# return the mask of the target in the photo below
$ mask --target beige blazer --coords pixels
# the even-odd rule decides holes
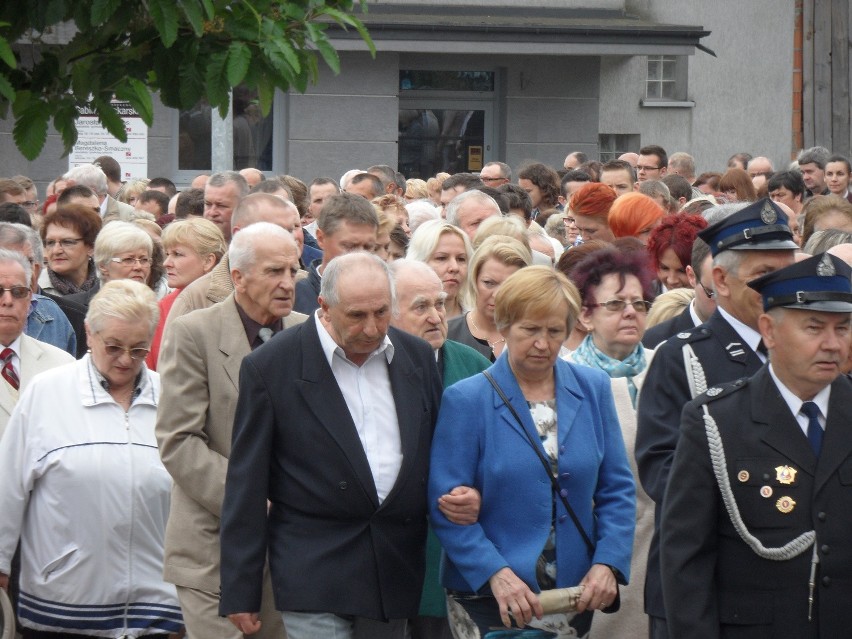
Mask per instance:
[[[631,401],[628,384],[626,378],[611,378],[611,386],[627,454],[636,485],[636,525],[631,563],[630,585],[620,588],[621,606],[618,612],[612,614],[594,613],[590,636],[614,639],[630,639],[647,634],[648,618],[644,611],[644,586],[648,554],[654,530],[654,503],[643,489],[639,480],[634,451],[637,425],[636,412]],[[639,395],[647,372],[656,351],[645,348],[647,366],[633,380]]]
[[[232,294],[220,303],[177,318],[165,333],[158,366],[162,388],[156,428],[156,434],[163,463],[174,480],[170,514],[166,529],[164,579],[177,585],[209,592],[219,592],[219,525],[237,396],[240,364],[251,350]],[[284,319],[284,327],[288,328],[304,321],[308,317],[295,312]]]
[[[46,370],[74,361],[73,356],[58,348],[22,334],[19,357],[20,361],[20,370],[18,371],[20,380],[20,392],[22,392],[36,375]],[[17,396],[4,380],[0,379],[0,438],[2,436],[17,400]]]

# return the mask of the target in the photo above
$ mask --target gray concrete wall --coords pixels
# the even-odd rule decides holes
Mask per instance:
[[[710,3],[685,3],[674,0],[643,0],[628,3],[629,9],[645,18],[661,22],[701,25],[713,33],[701,42],[718,54],[716,58],[698,50],[689,62],[689,99],[696,103],[692,109],[640,107],[639,102],[644,95],[645,58],[603,58],[601,69],[600,128],[603,133],[639,133],[643,144],[660,143],[668,152],[687,151],[695,157],[698,171],[724,170],[728,157],[742,151],[771,158],[777,168],[789,162],[792,136],[792,74],[794,11],[793,2],[720,0]]]

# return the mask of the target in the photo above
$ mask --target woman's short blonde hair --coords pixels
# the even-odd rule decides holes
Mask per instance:
[[[656,297],[650,310],[647,316],[645,328],[646,330],[656,325],[680,315],[695,297],[695,290],[688,288],[674,288]]]
[[[150,235],[140,227],[133,223],[120,221],[114,221],[105,225],[98,235],[95,241],[93,257],[97,267],[99,277],[102,277],[101,270],[106,267],[111,258],[120,253],[144,250],[150,259],[153,251],[153,241]]]
[[[483,266],[489,259],[493,259],[506,266],[514,266],[518,268],[528,267],[532,262],[531,251],[518,240],[512,237],[500,235],[493,235],[483,241],[479,247],[474,253],[469,266],[467,279],[462,294],[463,305],[467,308],[474,308],[476,297],[476,281]]]
[[[427,263],[435,251],[442,236],[447,233],[454,234],[462,240],[469,261],[473,252],[469,238],[461,229],[441,219],[425,221],[413,232],[406,254],[406,258]]]
[[[133,179],[126,182],[116,195],[117,200],[124,203],[129,203],[130,198],[138,198],[148,187],[149,179]]]
[[[109,281],[104,284],[90,302],[86,316],[85,322],[90,331],[96,333],[104,330],[106,324],[109,319],[116,319],[130,323],[140,323],[147,324],[149,331],[149,339],[153,335],[159,319],[159,306],[156,296],[148,286],[134,280],[126,279]]]
[[[560,272],[546,266],[531,266],[515,272],[503,282],[498,291],[495,300],[494,319],[498,330],[502,331],[525,318],[541,318],[557,311],[563,300],[567,303],[566,328],[566,335],[571,333],[581,311],[581,303],[579,291],[573,283]]]
[[[227,249],[227,244],[221,230],[213,223],[207,219],[199,217],[190,217],[170,223],[163,231],[162,240],[164,249],[168,250],[178,245],[183,245],[190,248],[203,258],[214,254],[217,264]]]
[[[427,181],[417,178],[411,178],[406,181],[405,199],[414,200],[428,197]]]
[[[392,211],[388,210],[383,210],[374,204],[379,222],[377,233],[377,237],[386,234],[390,234],[392,230],[398,225],[398,219]]]
[[[524,223],[518,216],[512,215],[506,216],[492,216],[482,221],[473,238],[472,243],[475,251],[488,237],[496,235],[508,236],[516,239],[529,248],[529,242],[527,238],[527,229]]]

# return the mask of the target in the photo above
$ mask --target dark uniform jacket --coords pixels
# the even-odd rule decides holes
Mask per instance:
[[[680,417],[684,406],[691,398],[684,364],[682,347],[689,343],[702,364],[708,387],[752,375],[762,367],[761,360],[717,310],[704,324],[679,334],[660,345],[648,371],[637,409],[637,434],[635,452],[640,480],[644,489],[656,504],[655,533],[650,547],[645,588],[645,609],[648,614],[657,617],[665,617],[660,579],[659,556],[659,525],[662,504],[675,449],[679,436]]]
[[[822,453],[817,460],[807,439],[771,377],[767,365],[752,378],[711,390],[688,404],[683,414],[682,435],[675,457],[662,516],[662,573],[669,632],[672,638],[835,638],[852,636],[852,431],[852,383],[844,376],[832,383]],[[781,547],[805,532],[815,530],[819,561],[813,605],[813,620],[808,622],[808,598],[813,546],[790,560],[776,561],[759,557],[736,532],[721,497],[711,463],[701,405],[706,404],[721,434],[732,494],[748,530],[767,547]]]
[[[644,347],[654,349],[662,342],[682,332],[689,331],[695,327],[690,310],[691,305],[688,305],[682,313],[670,319],[660,323],[648,329],[643,336],[642,341]]]

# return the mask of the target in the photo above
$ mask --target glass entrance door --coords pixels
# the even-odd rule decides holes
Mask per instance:
[[[478,172],[486,162],[490,160],[493,141],[493,106],[491,101],[471,101],[400,99],[398,144],[399,150],[399,170],[408,178],[428,179],[438,173]]]

